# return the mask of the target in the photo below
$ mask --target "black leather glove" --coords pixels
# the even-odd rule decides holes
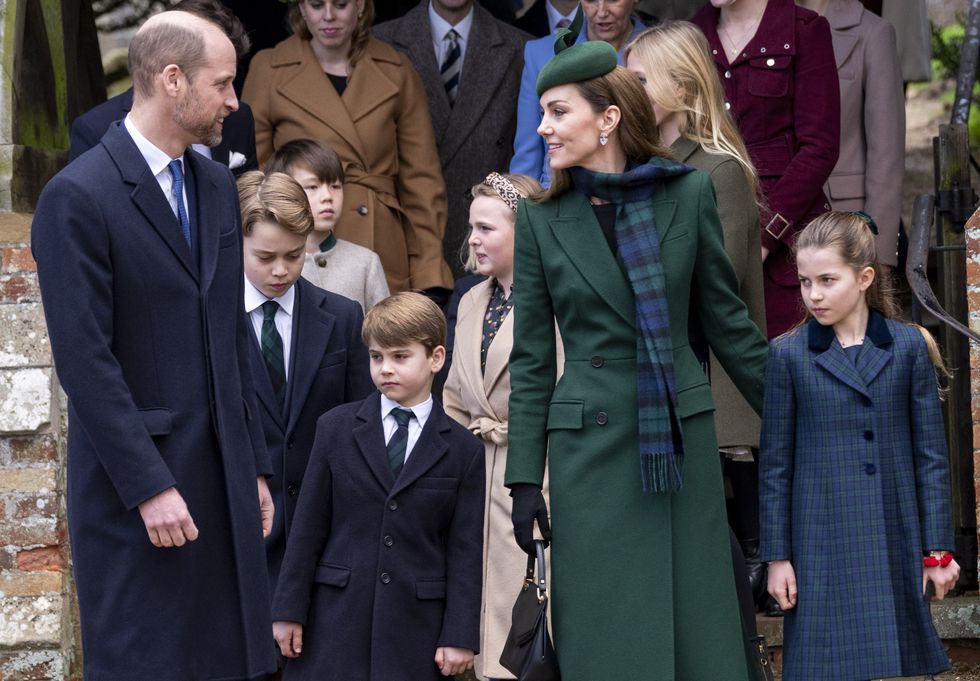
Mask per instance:
[[[551,533],[547,506],[540,486],[528,483],[518,483],[511,486],[512,510],[512,520],[516,540],[521,549],[530,555],[535,555],[534,537],[533,532],[535,519],[547,547],[551,539]]]

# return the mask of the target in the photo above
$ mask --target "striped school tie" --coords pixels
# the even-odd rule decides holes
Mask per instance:
[[[264,316],[261,332],[261,351],[279,407],[282,408],[285,396],[286,378],[284,363],[283,342],[275,323],[275,317],[279,307],[279,303],[269,300],[261,304]]]
[[[460,62],[461,56],[461,52],[459,44],[459,34],[453,29],[450,30],[445,37],[449,44],[449,49],[440,70],[441,76],[450,105],[454,105],[458,91],[460,78],[461,66]]]

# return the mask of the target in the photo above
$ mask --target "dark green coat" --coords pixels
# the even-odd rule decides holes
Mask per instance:
[[[515,265],[515,340],[511,358],[510,439],[506,483],[541,483],[548,449],[551,494],[553,626],[564,681],[744,681],[748,678],[736,599],[723,490],[713,422],[713,404],[710,386],[688,343],[688,310],[698,315],[715,354],[756,410],[761,407],[767,346],[736,294],[736,279],[725,251],[709,175],[695,172],[666,181],[653,194],[668,294],[674,366],[685,448],[684,489],[674,495],[645,495],[641,492],[638,441],[634,298],[630,284],[605,241],[588,199],[574,190],[542,205],[522,201],[517,218]],[[564,376],[555,387],[555,337],[552,318],[556,318],[565,347]]]

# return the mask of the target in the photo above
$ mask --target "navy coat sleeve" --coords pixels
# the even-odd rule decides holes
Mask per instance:
[[[760,495],[761,557],[763,561],[792,559],[791,518],[794,463],[796,415],[796,397],[788,359],[790,339],[799,337],[799,331],[772,341],[769,350],[769,360],[762,417],[763,426],[760,445],[759,475]]]
[[[101,203],[69,175],[61,173],[49,182],[41,196],[32,226],[32,252],[37,263],[45,314],[59,378],[79,419],[72,426],[84,429],[120,498],[127,508],[134,509],[142,502],[177,483],[153,441],[124,378],[122,369],[112,350],[114,281],[108,243],[107,216],[100,212]]]

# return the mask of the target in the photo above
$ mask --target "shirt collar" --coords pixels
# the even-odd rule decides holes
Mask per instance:
[[[164,152],[147,139],[137,128],[131,118],[131,115],[127,115],[124,120],[124,125],[132,138],[141,154],[144,158],[154,176],[159,175],[163,170],[167,168],[172,159]],[[179,158],[183,170],[183,154]]]
[[[270,299],[257,289],[246,277],[245,279],[244,296],[245,310],[249,314]],[[293,306],[295,299],[295,285],[292,285],[282,296],[270,300],[276,301],[287,315],[292,316]]]
[[[411,407],[405,407],[394,401],[388,398],[382,393],[380,394],[381,404],[381,412],[383,418],[388,416],[392,410],[397,408],[410,409],[414,414],[419,424],[424,424],[433,408],[433,399],[431,393],[425,401]]]
[[[577,7],[568,15],[561,14],[552,4],[550,0],[546,0],[545,4],[549,23],[549,30],[552,35],[556,32],[558,22],[563,19],[567,19],[571,23],[574,19],[577,11]]]
[[[444,19],[436,13],[430,1],[428,10],[432,40],[437,44],[442,43],[445,39],[446,35],[450,29],[455,29],[458,34],[461,41],[466,43],[468,39],[468,35],[472,26],[474,13],[473,5],[465,17],[458,23],[454,26],[450,24]]]
[[[319,249],[320,252],[326,252],[332,250],[337,244],[337,238],[334,232],[332,230],[320,244]]]

